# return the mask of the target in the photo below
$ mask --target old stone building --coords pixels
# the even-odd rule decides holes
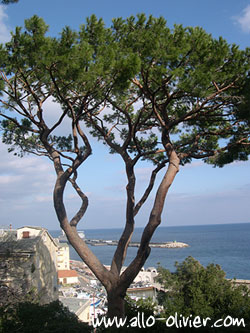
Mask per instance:
[[[3,232],[0,237],[0,285],[13,290],[20,294],[24,295],[32,291],[38,294],[39,298],[41,304],[48,303],[59,298],[58,297],[57,268],[57,249],[58,245],[50,235],[47,230],[40,227],[24,227],[14,231],[12,230]]]

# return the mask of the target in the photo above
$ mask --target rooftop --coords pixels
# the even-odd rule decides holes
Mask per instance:
[[[146,286],[144,287],[128,288],[127,290],[128,292],[141,291],[145,291],[158,289],[156,287],[152,286]]]
[[[58,247],[58,243],[50,234],[47,229],[39,226],[24,226],[17,229],[17,236],[19,232],[20,233],[21,230],[29,229],[33,230],[32,229],[40,231],[38,235],[37,232],[35,237],[40,236],[41,236],[46,233],[50,239],[54,244],[57,248]],[[30,238],[34,237],[34,234],[33,237],[31,234]]]
[[[39,230],[44,230],[49,231],[47,229],[39,226],[23,226],[19,228],[17,228],[17,230],[25,228],[27,228]]]
[[[81,299],[74,297],[59,297],[59,299],[63,304],[64,306],[68,307],[71,312],[77,313],[80,311],[82,312],[89,304],[90,306],[91,301],[87,299]]]
[[[59,248],[68,247],[69,249],[69,245],[66,243],[59,243],[58,246]]]
[[[58,270],[58,278],[74,277],[77,277],[78,275],[78,273],[74,270]]]

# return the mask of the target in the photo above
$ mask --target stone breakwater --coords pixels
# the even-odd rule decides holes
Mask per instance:
[[[181,242],[167,242],[165,243],[150,243],[150,247],[165,248],[182,248],[189,247],[189,245],[185,243]]]
[[[189,247],[189,245],[185,243],[181,242],[173,241],[172,242],[156,243],[150,243],[150,247],[153,248],[180,248]],[[116,246],[118,245],[118,241],[112,240],[92,240],[86,239],[85,242],[90,245],[95,246],[102,246],[106,245],[111,246]],[[141,243],[137,242],[130,242],[129,245],[129,247],[139,247]]]

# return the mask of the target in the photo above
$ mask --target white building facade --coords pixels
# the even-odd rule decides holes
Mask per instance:
[[[66,243],[61,243],[58,245],[57,260],[57,266],[58,270],[69,270],[70,268],[70,262],[69,245]]]

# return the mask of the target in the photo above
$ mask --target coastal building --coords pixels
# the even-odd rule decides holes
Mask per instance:
[[[0,285],[10,289],[19,295],[23,295],[23,296],[32,291],[38,295],[41,304],[48,303],[57,299],[58,299],[57,268],[57,244],[45,228],[26,226],[15,230],[5,231],[0,238]]]
[[[57,266],[58,270],[69,270],[70,268],[70,262],[69,245],[66,243],[60,243],[58,244],[57,261]]]
[[[49,233],[47,229],[41,227],[25,226],[24,227],[18,228],[17,231],[17,240],[24,239],[33,239],[37,237],[41,239],[43,243],[47,248],[51,256],[51,258],[55,266],[57,267],[57,260],[58,244],[55,240]]]
[[[157,275],[158,275],[157,270],[157,269],[153,267],[150,267],[145,270],[144,268],[140,271],[134,280],[134,283],[149,284],[154,284],[154,280]]]
[[[157,300],[157,288],[156,288],[153,286],[149,286],[145,287],[133,288],[128,288],[127,291],[127,296],[128,296],[134,300],[137,300],[142,299],[151,298],[153,302],[156,302]]]
[[[237,279],[234,279],[230,281],[234,284],[232,285],[239,286],[246,286],[249,290],[250,288],[250,280]]]
[[[59,284],[63,285],[78,284],[79,280],[78,279],[78,273],[74,270],[58,270],[58,278]]]
[[[158,274],[157,269],[154,267],[149,267],[146,269],[143,267],[137,275],[134,280],[133,283],[150,284],[154,284],[155,282],[155,278]],[[125,266],[123,266],[121,270],[121,274],[124,272],[127,267]],[[109,271],[111,266],[109,265],[105,265],[105,266]]]

